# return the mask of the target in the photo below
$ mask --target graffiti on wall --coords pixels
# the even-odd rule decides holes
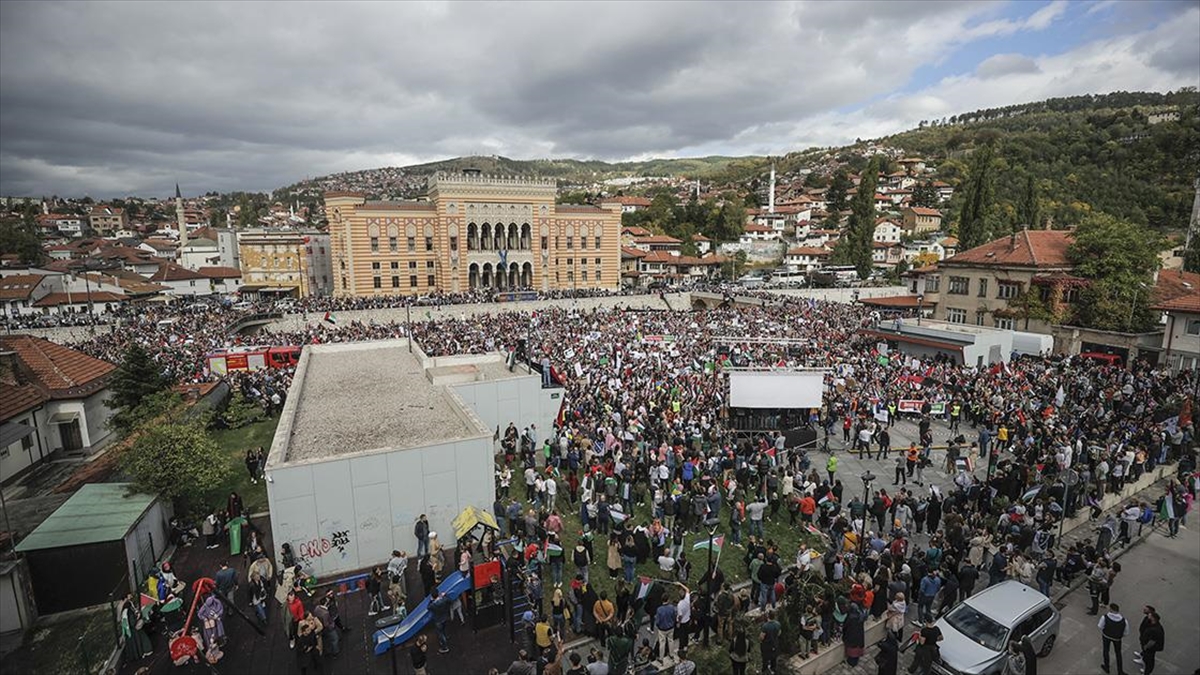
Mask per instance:
[[[300,543],[295,549],[299,557],[303,560],[308,560],[325,557],[335,550],[340,553],[342,558],[346,558],[346,548],[350,542],[350,530],[339,530],[331,532],[329,537],[318,537]]]

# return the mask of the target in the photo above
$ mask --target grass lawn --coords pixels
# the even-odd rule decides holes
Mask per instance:
[[[81,673],[98,674],[116,644],[116,634],[114,630],[112,610],[105,605],[96,610],[79,615],[63,621],[42,624],[33,629],[24,646],[3,658],[3,673],[36,673],[40,675],[76,675]]]
[[[261,446],[269,452],[279,417],[274,416],[238,429],[226,429],[210,431],[211,437],[218,443],[231,469],[230,476],[218,494],[218,503],[223,504],[230,491],[235,491],[242,497],[245,508],[251,514],[268,510],[267,493],[265,484],[262,480],[255,484],[251,483],[244,462],[246,448]]]
[[[789,526],[787,511],[781,506],[777,515],[772,520],[769,510],[764,521],[764,535],[778,546],[784,567],[792,563],[801,541],[811,545],[820,540],[799,526]],[[729,538],[729,504],[722,502],[717,536],[726,535],[725,544],[716,563],[731,586],[749,580],[744,556],[745,549],[734,546]],[[570,554],[580,537],[582,529],[578,513],[578,501],[573,509],[567,502],[566,492],[560,488],[558,499],[559,514],[564,523],[563,544],[566,554],[563,573],[563,588],[567,589],[574,569]],[[610,599],[616,599],[616,581],[609,578],[607,570],[607,535],[596,533],[593,539],[593,562],[590,579],[597,592],[606,591]],[[683,551],[692,568],[687,585],[694,588],[707,567],[708,553],[705,549],[693,550],[694,544],[707,540],[707,535],[696,532],[684,536]],[[660,579],[665,577],[655,561],[649,560],[636,568],[636,575]],[[647,506],[634,506],[633,524],[652,523],[652,509]],[[524,485],[514,481],[513,497],[521,497],[524,493]],[[748,539],[747,527],[743,524],[742,533],[743,542]],[[552,595],[552,589],[547,588],[546,597]],[[527,511],[530,504],[522,502]],[[548,584],[550,579],[548,572],[545,578]]]

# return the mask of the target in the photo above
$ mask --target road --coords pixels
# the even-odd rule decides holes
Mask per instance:
[[[1122,569],[1111,592],[1111,600],[1120,605],[1122,612],[1131,623],[1131,633],[1124,641],[1124,666],[1127,673],[1137,674],[1138,665],[1133,662],[1133,651],[1138,649],[1137,628],[1142,616],[1141,608],[1148,604],[1155,607],[1163,619],[1166,649],[1158,655],[1155,674],[1182,675],[1193,673],[1200,665],[1200,526],[1193,515],[1189,529],[1181,529],[1178,539],[1170,539],[1156,532],[1119,559]],[[1085,586],[1067,595],[1062,611],[1062,626],[1057,645],[1049,656],[1038,661],[1039,673],[1057,674],[1100,673],[1102,647],[1096,617],[1086,615],[1090,599]],[[1112,663],[1112,674],[1116,675],[1116,665]]]

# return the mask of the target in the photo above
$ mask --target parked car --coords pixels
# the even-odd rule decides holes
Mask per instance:
[[[1033,588],[1013,579],[991,587],[966,599],[939,619],[936,624],[945,637],[940,644],[940,657],[933,670],[941,675],[995,675],[1002,672],[1007,659],[1006,654],[1008,642],[1029,637],[1038,656],[1047,656],[1055,644],[1060,627],[1060,615],[1049,598]]]

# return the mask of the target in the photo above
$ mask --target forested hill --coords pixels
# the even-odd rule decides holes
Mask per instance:
[[[1200,95],[1193,89],[1166,94],[1121,92],[1109,95],[1064,98],[969,113],[877,141],[882,144],[902,148],[908,154],[932,160],[939,179],[955,184],[963,179],[971,152],[988,143],[995,147],[994,186],[1000,224],[1019,224],[1020,206],[1032,176],[1043,221],[1048,217],[1056,228],[1073,225],[1090,211],[1099,211],[1165,231],[1179,231],[1187,226],[1194,193],[1193,184],[1200,169]],[[1178,122],[1156,115],[1177,111]],[[955,220],[957,201],[951,203],[950,222]]]

